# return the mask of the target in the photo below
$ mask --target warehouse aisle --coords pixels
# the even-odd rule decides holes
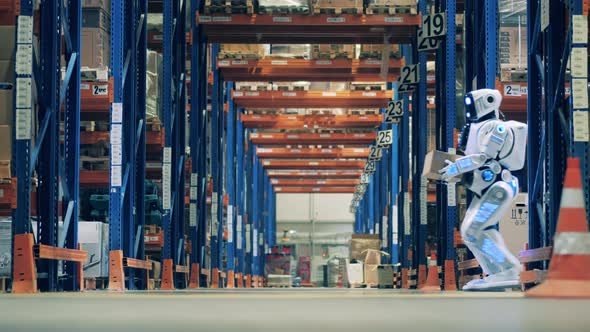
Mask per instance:
[[[124,294],[103,293],[63,294],[44,294],[32,296],[0,295],[0,331],[153,331],[336,331],[428,331],[588,331],[590,327],[590,317],[587,312],[590,301],[566,301],[525,299],[521,293],[453,293],[425,294],[387,290],[303,290],[299,289],[285,290],[266,289],[262,290],[214,290]]]

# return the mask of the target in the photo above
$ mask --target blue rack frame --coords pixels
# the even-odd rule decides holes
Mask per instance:
[[[527,101],[528,117],[528,131],[529,144],[527,152],[527,163],[530,181],[528,182],[529,202],[529,248],[537,248],[550,245],[554,235],[559,213],[561,194],[566,165],[566,157],[570,155],[580,158],[584,181],[585,203],[588,207],[590,202],[589,185],[589,159],[588,142],[573,142],[573,98],[565,99],[565,77],[566,67],[572,47],[587,47],[587,43],[573,44],[572,35],[573,27],[571,23],[574,15],[582,15],[582,0],[575,0],[566,2],[549,2],[551,19],[546,29],[541,30],[541,1],[527,1],[528,55],[528,97]],[[575,111],[588,112],[587,107]]]
[[[28,90],[36,89],[38,97],[38,106],[39,130],[35,136],[36,146],[32,146],[32,134],[33,105],[31,99],[15,98],[13,130],[13,154],[12,173],[17,177],[17,207],[13,212],[12,235],[32,232],[30,209],[31,205],[31,175],[37,170],[39,183],[37,193],[37,243],[73,249],[78,248],[77,231],[78,216],[79,162],[80,80],[80,51],[81,7],[79,2],[67,0],[67,7],[61,2],[46,2],[41,4],[39,12],[42,28],[40,31],[38,60],[33,43],[34,1],[20,1],[20,15],[17,19],[15,76],[16,80],[15,97]],[[61,278],[63,283],[58,281],[58,261],[43,261],[38,264],[37,271],[48,275],[38,283],[41,290],[56,291],[60,289],[73,291],[80,289],[77,270],[74,264],[64,264],[65,278]],[[61,236],[58,239],[59,227],[59,215],[58,211],[60,178],[63,190],[64,224]],[[64,105],[64,123],[65,127],[63,153],[63,160],[59,140],[60,112]],[[62,83],[61,77],[62,31],[65,42],[66,73]],[[31,59],[31,68],[21,61],[27,57]]]
[[[111,74],[114,81],[113,102],[111,106],[111,147],[109,233],[109,250],[122,250],[125,257],[144,259],[144,232],[145,220],[144,202],[146,110],[145,79],[141,79],[139,73],[146,73],[147,31],[147,0],[133,2],[118,0],[112,0],[111,5]],[[147,286],[142,278],[135,280],[135,271],[130,269],[128,275],[128,289],[146,288]]]

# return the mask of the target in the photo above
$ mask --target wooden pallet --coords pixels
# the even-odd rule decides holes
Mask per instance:
[[[416,5],[392,5],[394,6],[386,5],[379,5],[369,4],[365,10],[366,15],[379,15],[377,14],[385,15],[408,14],[413,15],[417,15],[417,9]]]
[[[363,8],[362,6],[358,7],[326,7],[314,6],[313,10],[313,14],[316,15],[322,14],[333,15],[340,15],[344,14],[359,15],[363,13]]]
[[[206,0],[206,2],[204,10],[205,14],[218,14],[222,13],[227,14],[245,14],[252,15],[254,12],[254,8],[252,0],[244,0],[246,1],[235,0],[234,1],[228,0],[220,1],[216,0]]]
[[[108,288],[108,278],[84,278],[84,289],[87,290],[103,290]]]
[[[291,14],[298,15],[308,15],[310,12],[310,8],[306,6],[263,6],[259,5],[258,14],[269,15],[293,15]]]

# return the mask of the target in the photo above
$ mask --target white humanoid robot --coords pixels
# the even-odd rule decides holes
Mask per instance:
[[[467,211],[461,227],[461,234],[464,242],[473,253],[487,277],[469,282],[462,289],[471,291],[507,288],[519,286],[519,275],[522,269],[518,259],[508,250],[501,235],[496,227],[503,215],[509,211],[518,192],[518,180],[510,172],[522,169],[525,161],[527,134],[527,125],[514,121],[500,121],[500,106],[502,97],[498,90],[482,89],[466,94],[465,101],[467,123],[461,136],[460,147],[466,155],[454,161],[447,161],[448,165],[440,171],[444,182],[460,176],[463,183],[475,196]]]

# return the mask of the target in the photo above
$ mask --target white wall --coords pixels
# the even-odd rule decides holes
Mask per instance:
[[[352,194],[277,194],[277,223],[288,222],[312,222],[323,223],[321,222],[352,223],[354,220],[354,215],[349,212],[349,205],[352,199]]]

